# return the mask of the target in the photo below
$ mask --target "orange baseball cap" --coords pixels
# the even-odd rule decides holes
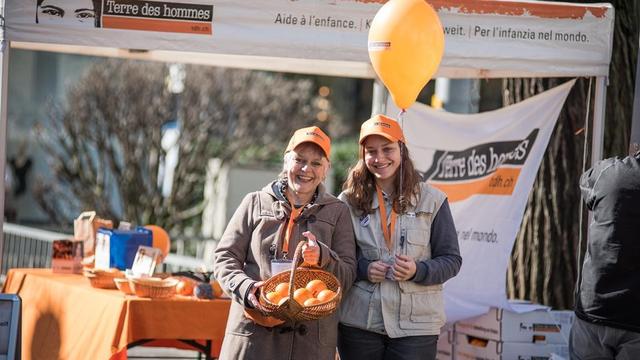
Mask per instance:
[[[398,123],[394,119],[381,115],[376,115],[364,122],[361,127],[359,142],[361,145],[367,136],[374,135],[379,135],[384,137],[391,141],[400,141],[405,143],[405,139],[401,128]]]
[[[331,149],[331,140],[320,128],[316,126],[312,126],[296,130],[291,138],[287,147],[284,153],[291,151],[296,147],[302,143],[306,142],[310,142],[315,144],[319,146],[323,151],[326,157],[329,158]]]

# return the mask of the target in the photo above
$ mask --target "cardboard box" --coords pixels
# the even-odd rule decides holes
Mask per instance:
[[[137,227],[133,230],[123,230],[99,228],[96,236],[95,265],[95,269],[102,269],[117,268],[121,270],[125,270],[132,267],[139,246],[152,246],[152,231],[142,227]]]
[[[452,360],[454,352],[454,326],[444,326],[438,339],[437,345],[436,360]]]
[[[57,273],[61,273],[78,274],[82,273],[83,245],[83,240],[63,239],[65,240],[54,240],[52,244],[52,272]]]
[[[455,360],[541,360],[564,359],[569,359],[568,345],[560,344],[525,343],[511,342],[499,342],[491,340],[480,339],[466,334],[456,333],[455,340]]]
[[[523,313],[516,313],[501,309],[492,308],[487,314],[474,318],[457,322],[455,326],[456,334],[460,333],[474,336],[480,338],[503,342],[541,343],[558,344],[567,344],[574,317],[574,311],[555,311],[539,310]]]

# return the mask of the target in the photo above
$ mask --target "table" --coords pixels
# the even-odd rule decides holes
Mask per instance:
[[[128,346],[146,343],[151,340],[148,344],[193,349],[193,347],[179,340],[193,340],[202,345],[211,344],[210,357],[218,357],[223,338],[230,304],[228,299],[202,300],[178,295],[170,299],[147,299],[125,294],[117,290],[98,289],[91,287],[88,280],[81,275],[52,273],[51,269],[10,269],[3,292],[19,294],[22,299],[22,359],[126,359],[126,350]]]

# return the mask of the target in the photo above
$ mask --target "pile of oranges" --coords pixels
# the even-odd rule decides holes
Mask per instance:
[[[184,277],[178,277],[179,281],[176,287],[176,293],[180,295],[189,296],[193,296],[195,292],[196,287],[204,283],[202,283],[190,278]],[[223,292],[221,287],[217,280],[212,279],[210,282],[211,285],[213,298],[219,298],[223,296]]]
[[[295,290],[293,296],[295,301],[299,304],[305,306],[311,306],[325,303],[331,300],[336,296],[335,292],[327,288],[326,284],[321,280],[316,279],[308,282],[305,287],[301,287]],[[270,292],[265,295],[266,299],[271,303],[280,305],[289,299],[289,283],[282,282],[275,287],[275,290]]]

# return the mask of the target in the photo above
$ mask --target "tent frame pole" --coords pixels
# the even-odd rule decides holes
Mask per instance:
[[[4,222],[5,196],[5,169],[6,165],[7,117],[7,111],[8,73],[9,54],[10,44],[5,38],[5,23],[4,18],[5,8],[5,4],[4,0],[0,0],[0,229],[3,230]],[[1,256],[4,246],[3,231],[0,231],[0,254]],[[3,266],[2,261],[2,255],[0,258],[0,268]]]
[[[379,114],[386,114],[386,109],[388,97],[389,97],[389,93],[384,84],[380,80],[376,78],[373,83],[373,87],[372,106],[371,116]]]
[[[640,56],[637,56],[636,65],[636,73],[633,108],[631,127],[631,132],[629,144],[629,155],[634,155],[636,151],[640,151]],[[639,48],[640,46],[640,38],[639,40]]]
[[[603,76],[596,77],[593,122],[593,130],[591,142],[591,164],[592,166],[602,159],[603,154],[604,134],[604,124],[606,104],[606,97],[607,77]],[[578,259],[578,277],[576,289],[580,286],[580,274],[582,267],[582,262],[584,258],[582,254],[582,250],[579,250]],[[586,224],[586,242],[590,238],[591,232],[591,227]],[[593,214],[590,210],[587,216],[587,224],[590,224],[593,220]],[[579,239],[579,249],[580,249],[583,239]]]
[[[608,78],[604,76],[597,76],[595,84],[595,93],[594,106],[593,127],[591,155],[591,164],[593,165],[603,158],[604,131],[605,127],[606,92],[606,88],[608,84]]]

